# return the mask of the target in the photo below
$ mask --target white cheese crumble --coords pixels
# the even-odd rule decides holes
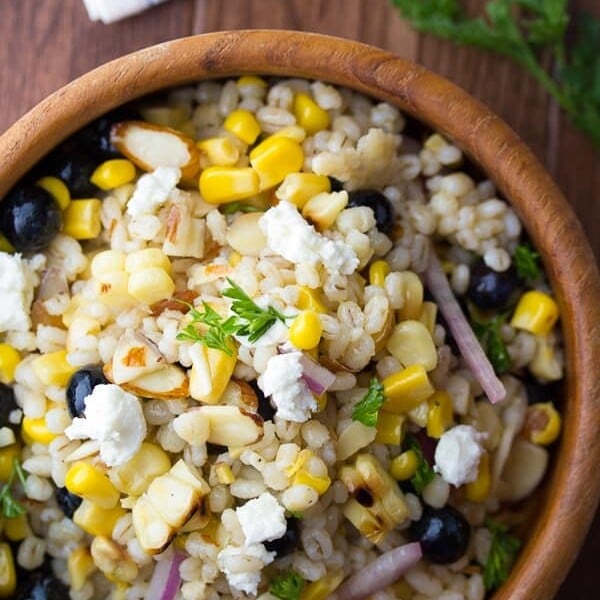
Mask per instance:
[[[127,214],[133,217],[138,217],[143,215],[154,214],[158,208],[166,202],[178,183],[181,177],[181,170],[175,167],[159,167],[152,172],[145,174],[139,178],[132,196],[128,202],[127,207]]]
[[[70,439],[84,439],[89,438],[100,442],[100,457],[108,467],[119,466],[130,460],[139,449],[145,437],[147,429],[140,401],[136,396],[123,390],[119,386],[112,384],[100,384],[95,387],[90,395],[85,398],[84,418],[75,417],[71,425],[65,429],[66,436]]]
[[[274,560],[275,552],[268,552],[263,544],[254,544],[245,547],[227,546],[217,555],[217,563],[220,571],[224,573],[230,586],[235,589],[250,595],[256,595],[261,578],[261,572],[263,568]]]
[[[301,362],[302,352],[290,352],[270,357],[265,371],[258,379],[258,385],[266,396],[271,396],[272,400],[276,407],[276,415],[281,419],[298,422],[305,422],[311,418],[311,412],[318,410],[317,402],[305,382],[301,379],[303,372]]]
[[[359,265],[359,260],[353,248],[344,242],[331,240],[317,232],[314,227],[308,224],[298,211],[294,205],[286,201],[280,201],[276,206],[268,210],[259,221],[259,226],[267,239],[267,244],[270,249],[292,263],[297,264],[306,263],[312,265],[322,264],[329,274],[351,275]]]
[[[281,538],[285,533],[287,529],[287,523],[284,512],[284,508],[270,492],[264,492],[257,498],[250,500],[240,507],[236,509],[236,513],[245,537],[246,546],[266,541],[269,541]]]
[[[30,310],[33,299],[35,286],[38,282],[38,277],[31,265],[19,254],[9,254],[5,252],[0,252],[0,296],[2,300],[2,309],[0,313],[0,332],[13,331],[27,332],[31,327]]]
[[[481,443],[486,435],[477,431],[474,427],[467,425],[459,425],[450,429],[443,434],[438,442],[435,453],[435,463],[434,470],[441,475],[445,481],[457,487],[466,483],[473,482],[477,478],[479,462],[484,451]]]

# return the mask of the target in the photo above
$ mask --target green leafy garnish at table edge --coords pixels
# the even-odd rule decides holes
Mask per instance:
[[[306,583],[302,576],[290,569],[289,571],[274,577],[271,582],[269,590],[270,594],[282,600],[299,600]]]
[[[433,481],[435,474],[432,468],[424,456],[420,445],[416,439],[412,435],[408,434],[406,437],[406,442],[410,450],[411,450],[416,454],[417,460],[417,467],[414,475],[410,481],[413,487],[418,494],[421,494],[427,485]]]
[[[498,589],[508,577],[510,573],[518,552],[521,546],[521,541],[508,533],[508,527],[491,519],[487,518],[485,524],[492,536],[490,550],[484,566],[483,576],[485,588],[488,590]]]
[[[370,427],[376,427],[379,411],[385,400],[383,392],[383,386],[376,378],[372,378],[367,392],[363,398],[355,405],[351,416],[352,420],[361,422],[363,424]]]
[[[511,365],[511,359],[501,335],[501,328],[508,316],[508,313],[502,313],[484,322],[479,322],[471,317],[471,323],[473,330],[492,365],[496,374],[502,374],[508,371]]]
[[[533,250],[529,244],[520,244],[515,250],[513,256],[513,261],[519,277],[526,281],[535,281],[540,275],[541,271],[539,261],[539,254]]]
[[[12,496],[12,485],[16,476],[24,488],[25,486],[26,475],[24,472],[18,460],[15,458],[13,462],[11,473],[8,480],[0,490],[0,506],[3,517],[9,519],[18,517],[26,512],[26,508],[17,500]]]
[[[178,333],[177,340],[199,342],[211,348],[220,350],[230,356],[234,356],[233,335],[247,337],[250,342],[254,342],[264,335],[277,320],[284,322],[288,318],[270,306],[265,309],[259,307],[232,279],[226,278],[230,286],[222,290],[221,295],[232,299],[231,310],[234,314],[227,318],[223,317],[206,302],[202,302],[204,312],[189,304],[182,301],[190,309],[188,313],[192,320],[189,324]],[[202,324],[208,326],[207,332],[201,333],[195,324]]]
[[[566,36],[571,17],[568,10],[568,0],[490,0],[485,5],[485,16],[474,18],[467,17],[458,0],[391,0],[416,30],[450,40],[454,43],[478,47],[508,57],[526,69],[556,100],[576,126],[600,146],[600,20],[583,14],[578,21],[576,42],[567,51]]]

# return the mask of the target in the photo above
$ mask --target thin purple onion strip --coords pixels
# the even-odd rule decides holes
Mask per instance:
[[[409,569],[419,562],[422,556],[422,551],[419,543],[415,542],[398,547],[383,554],[345,581],[333,594],[329,596],[328,600],[363,600],[392,584],[405,574]]]
[[[429,263],[424,275],[426,284],[436,301],[460,350],[465,361],[490,401],[495,403],[505,399],[506,391],[502,382],[498,379],[490,362],[454,295],[447,278],[433,249],[430,249]]]
[[[179,552],[174,552],[168,557],[164,557],[157,561],[148,589],[146,593],[145,600],[174,600],[178,593],[181,582],[181,578],[179,572],[179,568],[186,556]]]
[[[314,394],[319,395],[326,391],[333,383],[337,377],[334,374],[324,367],[312,360],[306,355],[304,354],[300,362],[301,362],[303,372],[302,375],[302,379]]]

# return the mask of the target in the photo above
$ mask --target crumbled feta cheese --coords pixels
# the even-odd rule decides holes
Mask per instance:
[[[69,439],[83,439],[90,438],[100,442],[100,456],[107,466],[119,466],[130,460],[139,449],[145,437],[147,429],[140,401],[136,396],[123,390],[119,386],[112,384],[100,384],[95,387],[90,395],[85,398],[84,418],[75,417],[70,425],[64,432]]]
[[[260,582],[262,569],[273,561],[275,556],[275,552],[268,552],[263,544],[255,544],[244,547],[226,546],[217,556],[217,563],[219,568],[225,575],[230,586],[235,589],[250,595],[256,595],[258,586]]]
[[[435,453],[435,465],[434,470],[440,474],[445,481],[457,487],[466,483],[473,482],[477,478],[479,462],[484,451],[481,442],[486,437],[484,433],[478,432],[474,427],[467,425],[459,425],[448,430],[442,435],[437,445]]]
[[[27,260],[23,259],[20,254],[9,254],[5,252],[0,252],[0,294],[3,302],[3,306],[0,312],[0,332],[13,331],[27,332],[31,327],[30,310],[34,295],[34,288],[38,281],[37,275]]]
[[[306,263],[312,265],[322,264],[328,273],[348,275],[352,274],[358,266],[359,261],[354,250],[347,243],[332,240],[318,233],[300,214],[294,205],[286,201],[280,201],[278,205],[268,210],[259,221],[259,226],[267,238],[267,243],[270,249],[292,263],[297,264]]]
[[[287,522],[284,513],[285,511],[283,507],[272,494],[268,492],[264,492],[257,498],[250,500],[240,507],[235,510],[245,537],[246,545],[251,545],[265,541],[269,541],[281,538],[285,533],[287,529]]]
[[[303,372],[301,362],[302,352],[290,352],[274,356],[268,360],[266,371],[258,378],[258,385],[266,396],[270,396],[277,409],[276,415],[282,419],[298,422],[305,422],[310,419],[311,412],[317,410],[317,402],[305,382],[301,379]]]
[[[157,169],[140,177],[136,185],[134,192],[127,205],[127,213],[134,218],[142,215],[155,213],[158,208],[165,203],[175,188],[181,177],[181,171],[175,167],[158,167]]]

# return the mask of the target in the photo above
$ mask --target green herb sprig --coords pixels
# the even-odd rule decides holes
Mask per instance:
[[[17,458],[15,458],[13,462],[11,473],[8,480],[0,490],[0,505],[3,517],[10,519],[18,517],[26,512],[26,507],[12,496],[12,486],[16,476],[23,487],[25,486],[26,476]]]
[[[518,276],[525,281],[534,281],[540,276],[541,270],[539,262],[539,254],[533,250],[529,244],[525,243],[517,246],[513,255],[513,259]]]
[[[372,378],[367,392],[363,398],[354,406],[351,418],[355,421],[359,421],[363,424],[370,427],[376,427],[379,411],[385,400],[383,392],[383,386],[376,378]]]
[[[485,586],[487,590],[494,590],[501,586],[503,582],[507,579],[509,575],[521,545],[521,541],[508,533],[508,527],[489,518],[484,523],[492,535],[492,539],[489,554],[485,563],[483,577]]]
[[[484,16],[473,18],[468,17],[457,0],[391,0],[415,30],[435,35],[458,44],[474,46],[508,57],[523,67],[552,95],[574,124],[591,138],[596,145],[600,146],[600,21],[584,14],[579,21],[576,42],[568,52],[565,40],[570,17],[568,10],[568,0],[491,0],[486,3]]]
[[[474,319],[471,319],[473,330],[480,342],[494,369],[497,374],[501,374],[505,373],[510,369],[511,363],[511,359],[501,335],[501,328],[508,316],[508,313],[502,313],[485,322],[479,322]]]
[[[414,475],[410,480],[413,487],[418,494],[421,494],[427,485],[432,482],[435,476],[435,473],[424,456],[420,445],[416,439],[411,435],[407,435],[406,439],[409,449],[413,450],[417,457],[417,467]]]
[[[286,572],[273,578],[270,585],[270,593],[281,600],[299,600],[306,583],[302,576],[292,570]]]

